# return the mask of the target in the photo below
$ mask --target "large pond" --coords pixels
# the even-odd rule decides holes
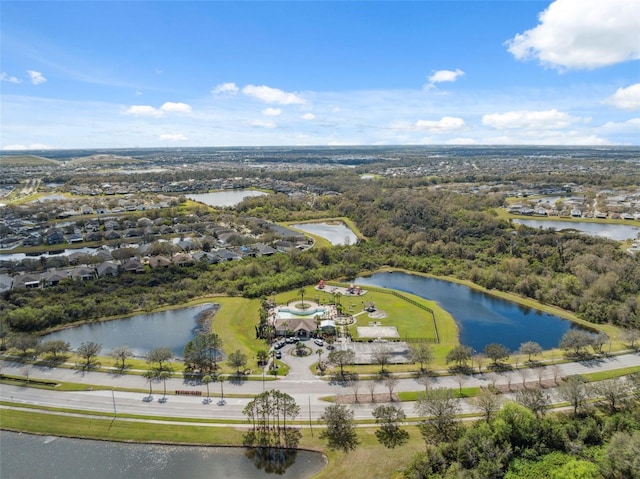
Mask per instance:
[[[241,190],[226,190],[200,194],[192,194],[184,195],[189,199],[206,204],[207,205],[215,207],[230,207],[235,206],[241,202],[244,198],[260,196],[266,195],[267,193],[260,191],[239,189]]]
[[[118,443],[13,433],[2,431],[0,435],[0,458],[3,479],[65,479],[70,477],[100,479],[131,478],[244,479],[248,478],[263,479],[275,477],[286,479],[307,479],[317,474],[326,465],[322,454],[298,450],[286,465],[266,464],[255,457],[251,457],[244,448],[200,447]]]
[[[128,345],[136,356],[143,356],[152,349],[158,347],[170,347],[177,357],[182,357],[184,347],[195,335],[198,329],[197,318],[200,313],[213,307],[210,303],[193,307],[165,311],[156,313],[137,315],[126,319],[91,323],[55,332],[45,336],[42,340],[61,340],[68,341],[74,350],[83,342],[92,341],[102,344],[102,354],[106,354],[115,346]]]
[[[514,223],[525,225],[532,228],[541,228],[545,229],[552,228],[559,231],[565,229],[573,229],[592,236],[599,236],[619,241],[623,241],[629,239],[635,239],[640,231],[639,227],[632,225],[586,222],[553,220],[513,219]]]
[[[480,353],[487,344],[495,342],[506,346],[513,351],[517,350],[523,342],[535,341],[545,349],[556,347],[563,334],[572,327],[573,323],[562,318],[518,305],[452,282],[398,272],[375,273],[370,277],[359,277],[354,282],[359,285],[370,285],[404,291],[436,302],[452,315],[459,327],[461,344],[468,345]]]
[[[309,223],[295,224],[289,225],[292,227],[308,233],[316,235],[328,240],[333,245],[344,245],[355,244],[357,237],[350,228],[343,223],[331,223],[319,222],[317,223]]]
[[[522,342],[535,341],[545,349],[557,346],[562,335],[573,325],[570,321],[485,294],[452,282],[398,272],[390,273],[377,273],[370,277],[356,278],[356,284],[377,286],[408,292],[437,302],[455,318],[460,330],[460,342],[482,352],[486,343],[497,342],[503,344],[512,350],[517,350]],[[138,315],[126,319],[103,322],[91,323],[49,334],[43,340],[58,339],[68,341],[75,350],[84,341],[94,341],[103,344],[103,353],[107,353],[112,347],[127,344],[139,357],[156,347],[171,347],[177,357],[181,357],[185,344],[195,336],[198,314],[213,305],[202,305],[195,307],[184,308],[157,313]]]

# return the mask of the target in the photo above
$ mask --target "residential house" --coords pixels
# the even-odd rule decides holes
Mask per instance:
[[[0,274],[0,293],[11,290],[13,285],[13,278],[10,276],[6,274]]]
[[[38,288],[40,285],[41,275],[31,274],[21,274],[13,277],[13,289],[31,289]]]
[[[171,264],[172,263],[170,259],[164,256],[158,255],[157,256],[153,256],[149,258],[148,262],[149,266],[153,269],[162,268],[168,268]]]
[[[139,259],[135,258],[131,258],[122,265],[121,266],[121,270],[125,272],[144,273],[145,271],[144,267]]]
[[[46,236],[45,242],[48,245],[62,244],[65,240],[64,236],[61,232],[57,230],[54,230],[49,232]]]
[[[86,281],[90,280],[95,279],[96,274],[95,269],[88,267],[76,267],[78,268],[73,268],[69,270],[68,269],[69,273],[74,280]]]
[[[62,281],[69,278],[70,274],[68,270],[51,270],[53,271],[48,271],[42,274],[42,279],[43,287],[48,288],[46,287],[51,287],[56,286]]]
[[[96,266],[96,272],[99,277],[103,277],[110,276],[114,277],[118,276],[118,265],[111,261],[106,261]]]

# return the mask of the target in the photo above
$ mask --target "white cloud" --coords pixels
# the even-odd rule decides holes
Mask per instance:
[[[38,85],[46,82],[47,80],[42,74],[42,73],[37,71],[31,70],[27,70],[27,72],[30,78],[31,83],[34,85]]]
[[[135,116],[150,117],[160,117],[164,116],[164,112],[151,106],[147,105],[133,105],[123,111],[124,114]]]
[[[306,104],[305,100],[301,97],[293,93],[286,92],[279,89],[266,86],[261,86],[247,85],[241,90],[244,94],[258,99],[267,103],[273,103],[286,105],[295,104]]]
[[[191,106],[187,104],[178,102],[165,102],[160,108],[163,112],[184,113],[190,113],[192,110]]]
[[[123,113],[128,115],[144,117],[153,117],[157,118],[162,117],[167,113],[190,113],[192,110],[191,106],[185,103],[175,102],[165,102],[159,109],[149,105],[133,105],[125,109]]]
[[[636,110],[640,109],[640,82],[625,88],[620,88],[611,96],[604,100],[604,103],[608,104],[620,109],[631,110]]]
[[[573,123],[580,121],[580,118],[572,117],[566,113],[553,110],[533,111],[528,111],[524,110],[499,113],[485,114],[482,118],[482,124],[488,126],[501,130],[506,129],[518,129],[541,130],[559,129],[566,128]]]
[[[568,69],[593,69],[631,60],[640,59],[640,3],[636,0],[557,0],[539,15],[539,24],[534,28],[517,35],[506,43],[508,50],[518,60],[538,59],[542,65],[561,70]]]
[[[37,144],[32,144],[26,145],[22,144],[18,144],[3,146],[1,150],[13,151],[36,150],[40,150],[53,149],[53,147],[49,145],[35,143]]]
[[[412,129],[420,131],[426,131],[434,133],[442,133],[459,130],[465,127],[465,121],[461,118],[446,116],[438,120],[419,120],[414,124]]]
[[[22,82],[23,81],[14,76],[11,76],[4,72],[3,71],[0,75],[0,81],[5,81],[11,83],[18,84]]]
[[[266,108],[266,109],[262,111],[263,115],[273,117],[281,115],[282,111],[281,109],[275,108]]]
[[[611,142],[594,134],[584,134],[577,132],[572,131],[568,132],[555,132],[555,134],[541,136],[537,135],[533,137],[525,135],[524,136],[516,135],[510,136],[488,137],[483,139],[482,144],[505,145],[535,145],[564,146],[598,146],[611,145]]]
[[[426,85],[426,89],[435,87],[435,83],[448,82],[455,82],[459,76],[465,75],[463,71],[459,69],[454,70],[456,71],[448,70],[442,70],[434,71],[428,79],[429,83]]]
[[[159,138],[164,141],[185,141],[189,139],[184,135],[182,134],[160,134]]]
[[[277,127],[277,125],[272,121],[258,120],[254,120],[250,122],[250,126],[252,127],[261,128],[265,128],[272,129]]]
[[[475,145],[479,142],[471,138],[454,138],[447,141],[446,144],[453,145]]]
[[[314,114],[312,113],[306,113],[300,117],[303,119],[306,120],[313,120],[316,118]]]
[[[608,122],[601,126],[602,128],[610,131],[620,131],[622,132],[627,131],[636,132],[640,131],[640,118],[633,118],[623,122]]]
[[[216,94],[222,94],[226,93],[231,94],[236,94],[239,90],[235,83],[231,82],[228,83],[218,84],[212,91],[211,93]]]

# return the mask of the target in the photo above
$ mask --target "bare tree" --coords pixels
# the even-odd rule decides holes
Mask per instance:
[[[557,386],[558,382],[558,378],[560,374],[561,370],[559,365],[555,364],[551,366],[552,371],[554,380],[554,382]]]
[[[455,376],[456,382],[458,383],[459,389],[459,393],[461,397],[462,395],[462,387],[464,383],[468,380],[468,377],[463,374],[458,374]]]
[[[377,345],[373,348],[372,357],[373,361],[381,366],[381,373],[385,373],[385,365],[389,364],[391,357],[391,350],[389,346],[383,343]]]
[[[119,346],[113,347],[109,354],[113,358],[117,361],[121,361],[121,370],[124,370],[126,367],[126,359],[133,357],[133,352],[128,345]]]
[[[359,402],[358,397],[358,392],[362,383],[359,380],[358,375],[355,373],[349,375],[349,379],[347,381],[349,387],[350,387],[354,394],[355,398],[355,402],[357,403]]]
[[[530,370],[527,368],[522,368],[518,370],[518,374],[522,380],[522,384],[523,388],[526,388],[526,382],[530,374]]]
[[[570,376],[563,383],[558,386],[557,390],[560,397],[571,404],[574,416],[578,415],[578,411],[586,406],[587,402],[590,397],[591,393],[590,387],[582,377],[578,376]]]
[[[541,386],[542,386],[542,382],[546,369],[544,366],[540,366],[533,369],[538,379],[538,385]]]
[[[545,412],[550,400],[549,396],[540,388],[531,388],[518,391],[516,395],[516,401],[520,404],[531,410],[533,412],[538,416],[542,415]]]
[[[623,403],[630,391],[629,385],[624,378],[615,378],[601,381],[594,387],[596,395],[603,397],[602,398],[607,402],[611,412],[615,412],[618,406]]]
[[[369,390],[372,404],[373,403],[375,403],[374,393],[377,385],[377,381],[373,380],[371,380],[367,382],[367,389]]]
[[[81,357],[86,361],[84,367],[90,367],[95,357],[98,355],[102,348],[101,344],[90,341],[88,342],[84,342],[80,344],[76,352]]]
[[[389,391],[389,397],[391,402],[393,402],[393,391],[395,387],[398,383],[398,379],[393,376],[389,376],[384,379],[384,383],[387,388]]]
[[[487,422],[489,422],[492,416],[500,409],[502,402],[501,397],[491,390],[487,388],[480,388],[480,391],[478,395],[471,399],[471,404],[473,405],[483,413]]]
[[[476,363],[478,368],[478,373],[481,373],[482,371],[482,367],[486,358],[484,354],[479,353],[474,356],[473,359]]]
[[[432,378],[428,375],[421,375],[417,380],[419,383],[425,387],[425,391],[428,391],[432,381]]]
[[[507,373],[502,375],[505,379],[507,384],[508,391],[511,392],[511,388],[512,376],[510,373]]]
[[[640,340],[640,329],[636,328],[632,328],[630,329],[626,329],[623,334],[624,340],[629,343],[629,347],[632,349],[636,349],[636,341]]]

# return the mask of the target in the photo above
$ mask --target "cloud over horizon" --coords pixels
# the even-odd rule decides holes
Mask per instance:
[[[543,66],[560,70],[575,69],[594,69],[632,60],[640,59],[640,3],[632,0],[557,0],[539,15],[539,25],[516,36],[506,42],[507,49],[518,60],[538,59]]]
[[[241,90],[246,95],[258,99],[266,103],[274,103],[284,105],[292,105],[297,104],[301,105],[307,102],[297,94],[288,92],[275,88],[269,87],[264,85],[260,86],[248,85]]]
[[[604,103],[624,110],[640,110],[640,82],[625,88],[620,88],[611,96],[604,100]]]

